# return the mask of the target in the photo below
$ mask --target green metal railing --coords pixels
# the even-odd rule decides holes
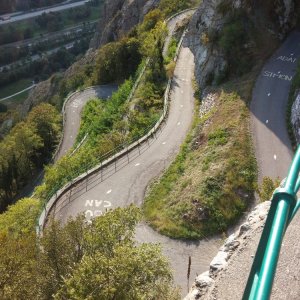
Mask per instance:
[[[300,146],[299,146],[289,171],[288,176],[284,182],[282,187],[276,189],[273,194],[270,210],[262,234],[247,283],[242,300],[264,300],[269,299],[271,292],[274,279],[282,241],[286,230],[291,221],[300,207],[300,199],[297,200],[297,196],[296,195],[300,187],[300,179],[299,175],[300,167]]]

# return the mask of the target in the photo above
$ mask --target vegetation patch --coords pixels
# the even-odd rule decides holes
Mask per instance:
[[[64,225],[56,222],[50,222],[44,231],[42,237],[37,236],[35,230],[36,219],[39,211],[39,201],[32,199],[23,199],[0,216],[0,281],[1,285],[0,294],[1,299],[97,299],[106,299],[110,300],[119,299],[168,299],[172,300],[180,299],[178,292],[172,285],[172,276],[169,263],[162,255],[160,246],[146,243],[136,245],[134,238],[134,230],[141,216],[139,210],[135,207],[131,206],[125,209],[118,209],[109,212],[104,216],[94,219],[92,223],[86,223],[84,216],[80,216]]]
[[[202,0],[180,0],[176,1],[172,0],[161,0],[159,6],[160,10],[161,10],[164,12],[165,16],[170,16],[185,9],[191,8],[195,7],[200,4]]]
[[[249,114],[247,103],[251,96],[252,86],[255,76],[248,75],[238,82],[230,82],[225,86],[215,91],[217,98],[214,108],[201,118],[196,116],[194,127],[181,149],[179,155],[159,181],[153,183],[145,200],[144,211],[146,218],[155,229],[162,233],[174,238],[187,238],[198,239],[217,232],[222,232],[239,217],[253,198],[256,179],[256,163],[252,148],[249,130]]]
[[[278,188],[280,184],[280,180],[281,179],[277,178],[274,180],[271,178],[266,176],[266,177],[263,178],[261,186],[258,187],[257,191],[260,198],[261,203],[262,202],[271,200],[273,194],[276,188]]]
[[[83,116],[80,130],[77,141],[78,142],[88,134],[87,142],[73,155],[64,157],[54,165],[46,168],[44,184],[37,188],[37,194],[40,199],[48,200],[57,190],[72,179],[85,172],[102,161],[103,155],[114,149],[121,149],[137,138],[147,133],[159,118],[163,104],[163,95],[166,82],[166,77],[162,54],[163,44],[167,29],[161,20],[161,13],[157,11],[145,16],[145,21],[137,28],[135,37],[106,45],[98,53],[97,64],[100,68],[95,68],[93,74],[94,84],[102,83],[103,78],[123,78],[133,71],[134,64],[129,70],[125,65],[130,56],[135,62],[137,70],[136,78],[144,62],[140,62],[141,57],[150,57],[150,63],[135,93],[131,102],[126,102],[133,86],[133,80],[129,79],[124,82],[116,93],[107,101],[96,99],[88,103],[83,112]],[[115,50],[113,56],[116,61],[110,60],[109,55],[111,49]],[[135,57],[136,52],[139,51],[139,56]],[[123,52],[126,47],[128,52]],[[141,67],[137,68],[139,62]]]
[[[49,104],[44,103],[35,107],[24,121],[18,123],[4,139],[0,143],[0,211],[5,210],[8,205],[12,204],[13,199],[22,188],[31,181],[34,177],[42,168],[44,163],[48,162],[60,136],[61,128],[61,117],[54,107]]]

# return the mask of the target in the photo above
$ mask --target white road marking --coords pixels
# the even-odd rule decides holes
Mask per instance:
[[[270,94],[272,93],[268,93],[268,96],[272,95]]]
[[[269,122],[269,120],[266,120],[266,124],[270,123]]]
[[[291,53],[291,56],[295,55],[293,54],[295,53]]]
[[[179,106],[182,108],[185,106],[181,105]]]
[[[184,93],[182,89],[181,92],[182,95]]]
[[[278,73],[281,73],[281,71],[278,71]]]
[[[268,71],[264,71],[263,75],[264,77],[275,78],[288,81],[292,81],[293,77],[293,76],[286,75],[279,73],[280,74],[276,73],[275,73]]]
[[[136,165],[135,163],[135,166],[139,166],[140,164],[141,163],[137,163]]]
[[[178,121],[177,126],[180,126],[182,124],[179,122]]]
[[[165,142],[161,143],[164,145],[167,143]]]
[[[274,156],[274,160],[277,160],[277,157],[275,153]]]
[[[70,138],[74,137],[72,136],[71,134]]]
[[[109,194],[113,191],[111,189],[107,191],[106,194]]]

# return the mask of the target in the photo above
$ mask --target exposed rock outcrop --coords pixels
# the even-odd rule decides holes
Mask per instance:
[[[224,17],[218,13],[216,9],[221,0],[214,0],[212,1],[204,0],[194,15],[190,23],[187,38],[190,47],[195,57],[195,73],[199,86],[203,89],[212,73],[217,74],[226,67],[226,62],[221,51],[213,46],[213,44],[208,42],[205,38],[208,34],[208,31],[217,30],[221,30],[224,24]]]
[[[83,58],[68,68],[63,74],[62,79],[66,79],[71,78],[74,74],[79,73],[89,64],[94,64],[95,62],[96,50],[103,45],[108,42],[116,40],[127,33],[136,25],[143,20],[144,15],[146,14],[158,4],[160,0],[106,0],[102,14],[102,18],[99,23],[97,32],[91,42],[91,49],[85,54]],[[31,92],[21,109],[21,116],[26,116],[30,109],[39,103],[44,102],[48,102],[55,94],[58,88],[57,81],[53,80],[54,77],[51,78],[38,84]]]
[[[300,92],[298,92],[298,94],[294,103],[293,104],[291,112],[291,123],[293,128],[294,134],[294,135],[298,146],[300,143]]]
[[[101,20],[99,23],[97,32],[91,42],[90,47],[96,49],[105,44],[109,42],[117,40],[123,36],[127,33],[136,25],[143,20],[144,16],[159,3],[159,0],[111,0],[104,3],[103,14]]]
[[[199,85],[202,89],[213,78],[217,77],[227,68],[227,62],[223,50],[215,39],[223,28],[230,20],[228,17],[232,14],[234,10],[242,10],[244,17],[252,20],[255,25],[259,26],[259,30],[272,33],[279,38],[284,38],[289,31],[296,26],[297,14],[299,10],[299,3],[295,0],[258,1],[240,0],[203,0],[201,4],[191,20],[189,28],[188,39],[189,45],[195,56],[196,65],[195,74]]]

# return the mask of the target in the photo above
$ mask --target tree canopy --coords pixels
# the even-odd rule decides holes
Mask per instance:
[[[172,287],[172,277],[168,261],[162,256],[160,246],[152,244],[137,244],[134,240],[134,233],[137,223],[140,219],[140,211],[135,207],[119,208],[95,219],[90,223],[86,222],[84,216],[80,216],[75,219],[69,221],[64,225],[56,221],[50,221],[41,238],[35,236],[34,223],[38,206],[37,200],[23,199],[1,216],[0,221],[0,299],[9,299],[113,299],[178,299],[178,291]],[[20,215],[28,215],[28,220],[23,216],[19,222],[9,222]],[[8,232],[21,233],[22,235],[7,234]]]

